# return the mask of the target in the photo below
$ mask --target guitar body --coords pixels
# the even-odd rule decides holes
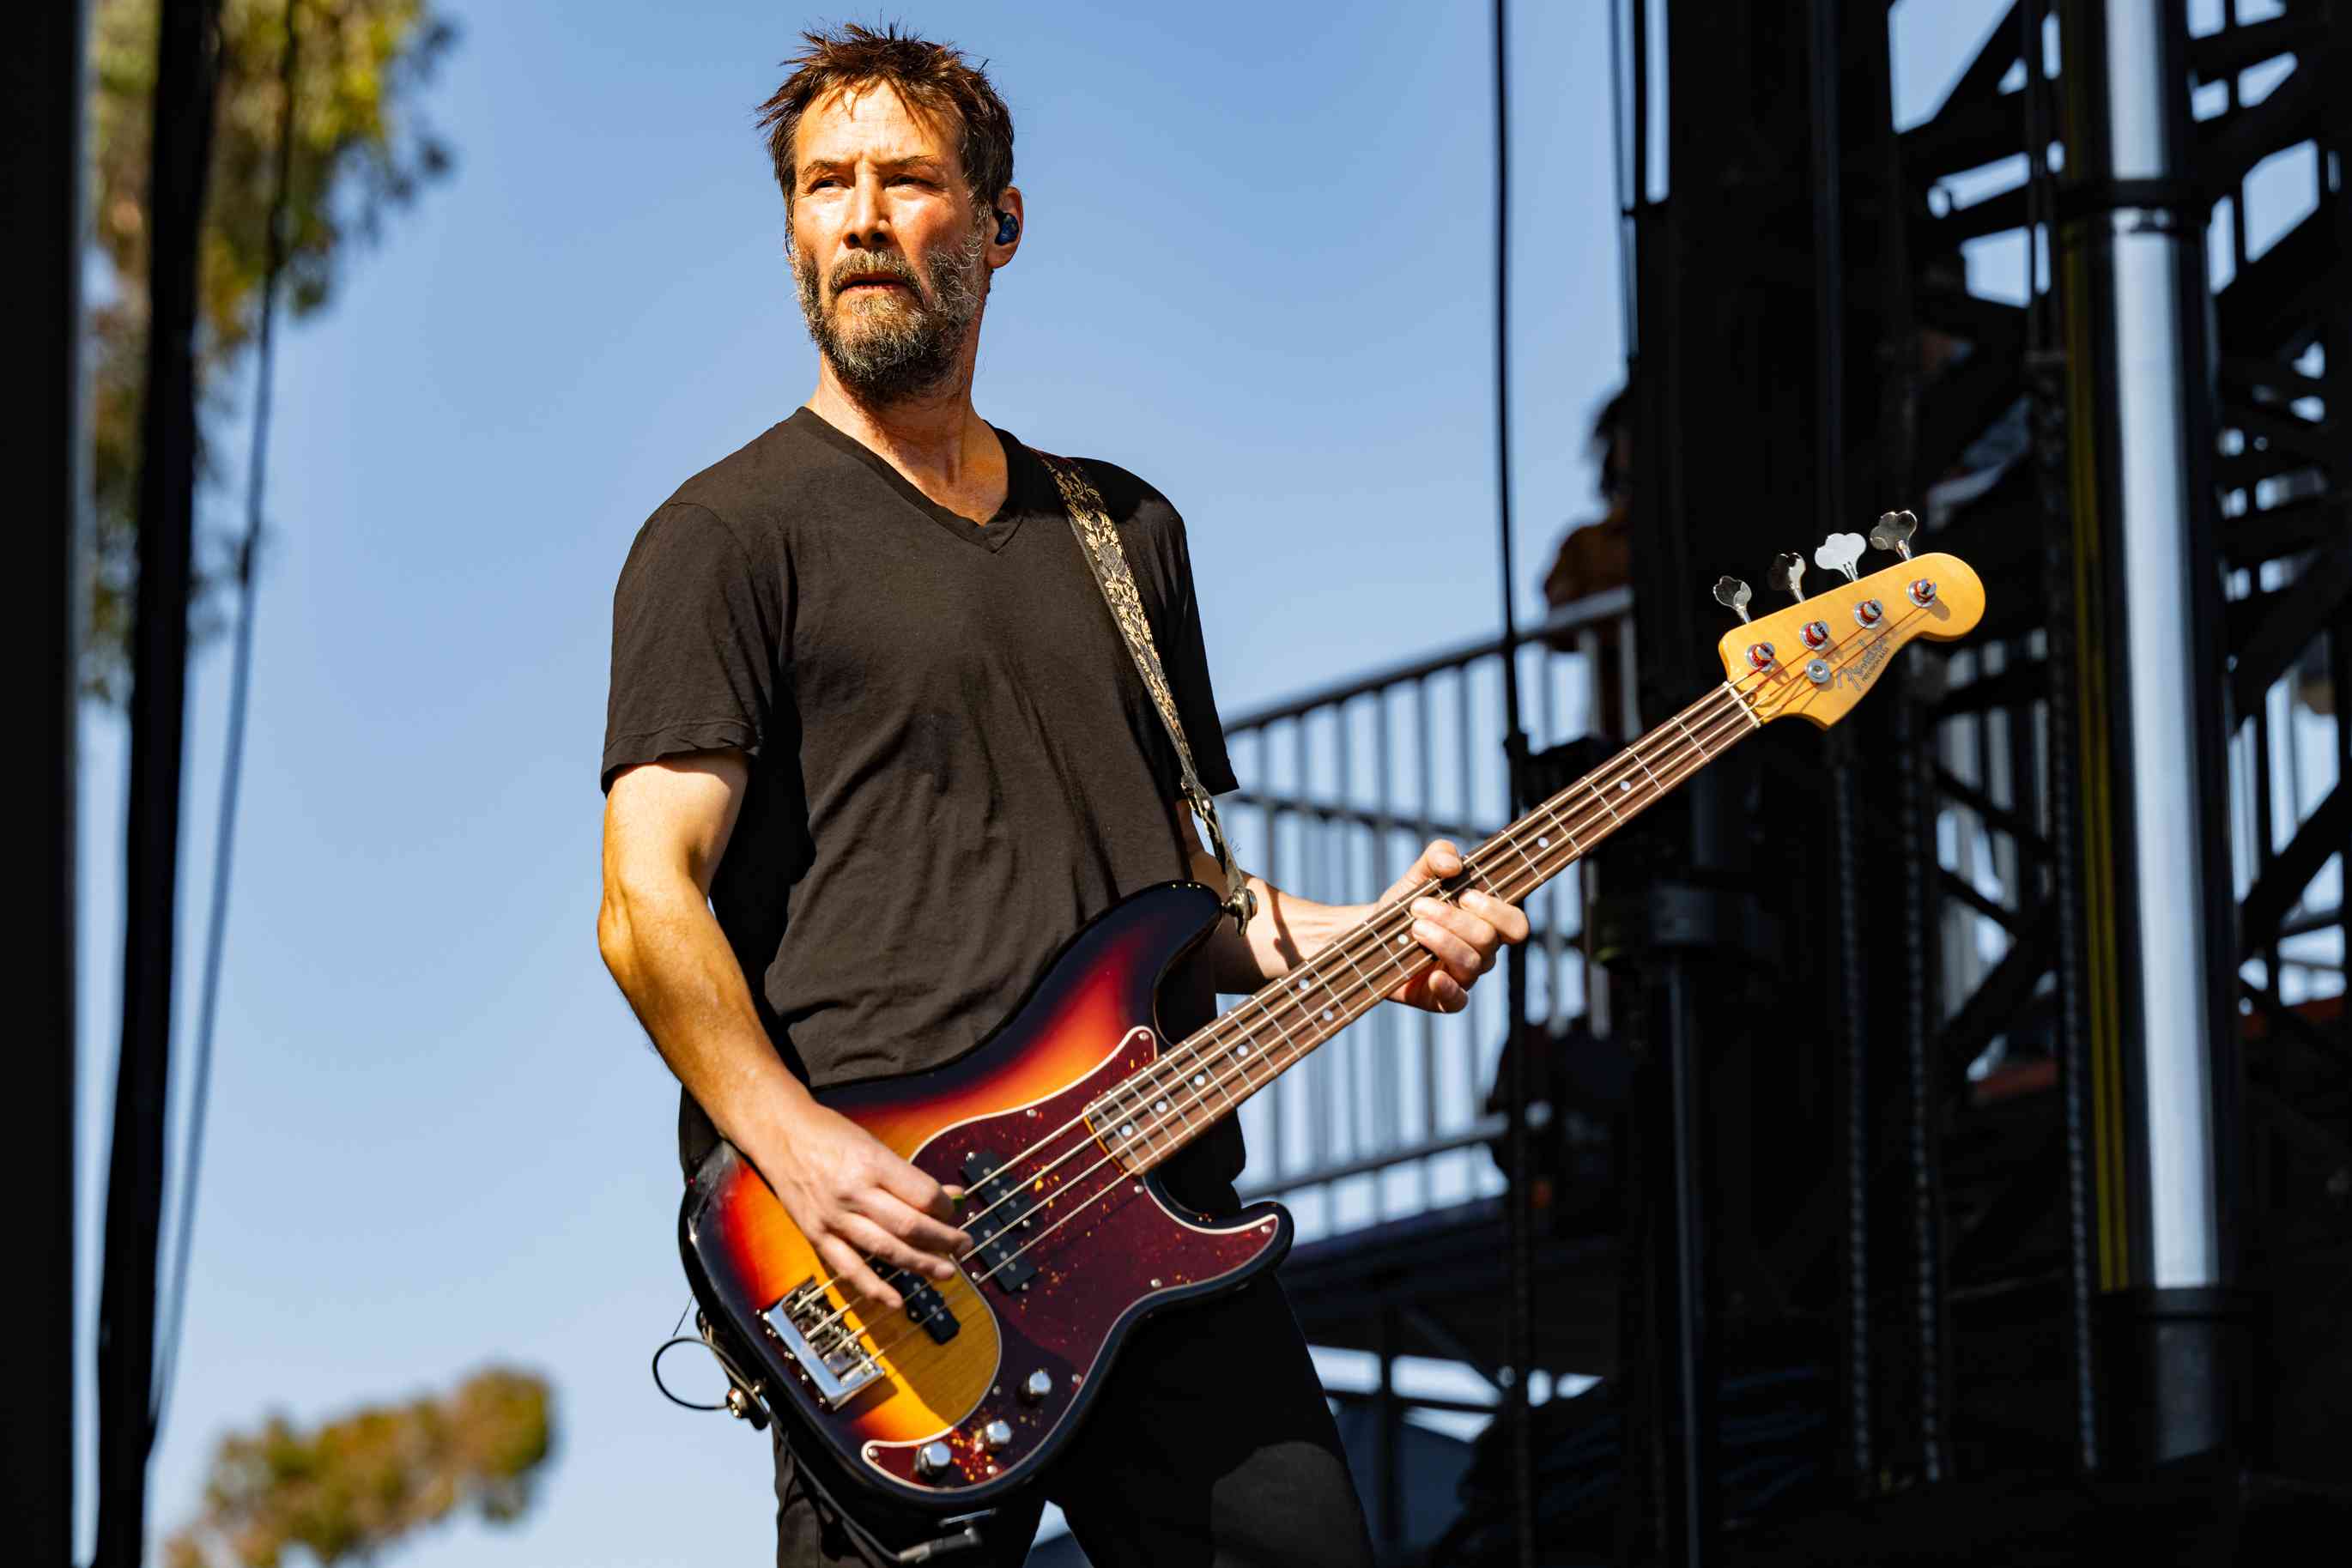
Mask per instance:
[[[959,1219],[977,1243],[957,1276],[923,1292],[895,1280],[910,1299],[904,1312],[854,1307],[756,1171],[723,1142],[690,1180],[679,1223],[686,1269],[706,1313],[769,1408],[869,1487],[901,1502],[951,1511],[981,1504],[1034,1478],[1076,1429],[1128,1333],[1147,1315],[1173,1304],[1234,1290],[1286,1253],[1293,1231],[1288,1214],[1271,1203],[1214,1220],[1174,1202],[1153,1176],[1133,1175],[1105,1144],[1119,1129],[1090,1125],[1083,1113],[1162,1051],[1155,1002],[1160,978],[1222,917],[1214,894],[1192,883],[1147,888],[1104,913],[1072,939],[1009,1019],[959,1060],[922,1073],[828,1088],[815,1096],[938,1180],[971,1190]],[[1012,1166],[992,1185],[987,1170]]]

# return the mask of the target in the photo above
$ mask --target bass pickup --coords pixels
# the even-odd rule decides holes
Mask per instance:
[[[1036,1267],[1020,1255],[1035,1206],[1029,1203],[1022,1186],[1001,1172],[1002,1162],[993,1155],[974,1152],[962,1162],[965,1190],[975,1207],[973,1218],[962,1227],[974,1243],[971,1255],[975,1280],[989,1280],[1011,1294],[1024,1291],[1036,1276]]]

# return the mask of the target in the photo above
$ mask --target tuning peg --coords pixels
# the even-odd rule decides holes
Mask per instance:
[[[1864,541],[1861,535],[1853,533],[1832,534],[1814,553],[1814,564],[1828,570],[1840,570],[1850,581],[1856,580],[1855,563],[1864,551]]]
[[[1768,581],[1773,588],[1787,592],[1799,601],[1804,598],[1801,584],[1805,570],[1803,557],[1794,552],[1783,552],[1776,557],[1768,573]]]
[[[1746,622],[1750,619],[1746,607],[1753,595],[1749,586],[1742,580],[1727,576],[1719,579],[1714,589],[1714,596],[1718,602],[1737,612],[1741,622]]]
[[[1885,512],[1880,517],[1869,535],[1869,543],[1880,550],[1892,550],[1906,560],[1912,558],[1907,541],[1916,530],[1918,520],[1914,513],[1907,510]]]

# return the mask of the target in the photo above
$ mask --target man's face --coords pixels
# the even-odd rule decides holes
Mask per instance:
[[[971,200],[956,150],[954,125],[912,111],[887,87],[840,93],[810,107],[798,128],[795,189],[791,225],[796,280],[811,335],[842,382],[864,401],[884,405],[932,390],[951,371],[986,294],[989,213]]]

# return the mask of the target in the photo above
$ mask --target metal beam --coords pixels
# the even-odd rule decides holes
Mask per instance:
[[[2284,54],[2299,53],[2326,41],[2330,28],[2326,19],[2308,16],[2283,16],[2270,20],[2235,25],[2189,42],[2186,53],[2190,71],[2200,85],[2220,80]]]
[[[2298,352],[2314,339],[2322,311],[2336,306],[2347,257],[2336,238],[2332,214],[2324,203],[2242,269],[2212,297],[2218,340],[2234,355],[2278,356]]]
[[[2252,956],[2277,937],[2285,916],[2329,859],[2344,851],[2352,825],[2352,798],[2342,779],[2296,831],[2286,848],[2281,851],[2250,888],[2240,908],[2240,946],[2242,956]]]
[[[2011,664],[1996,674],[1982,677],[1953,689],[1932,706],[1933,717],[1941,720],[2002,708],[2022,708],[2047,695],[2048,670],[2040,661],[2026,661]]]
[[[1963,903],[1981,915],[1993,921],[2013,938],[2018,935],[2024,916],[2021,912],[2009,909],[1980,892],[1972,884],[1950,871],[1939,869],[1937,874],[1937,883],[1940,892]]]
[[[1934,770],[1933,780],[1937,790],[1977,815],[1986,826],[2010,836],[2021,852],[2045,861],[2053,854],[2050,847],[2040,832],[2024,816],[2010,808],[2004,807],[1992,800],[1985,792],[1953,775],[1948,769],[1939,767]]]
[[[2222,407],[2220,423],[2242,431],[2250,445],[2256,442],[2300,461],[2289,466],[2315,465],[2340,470],[2347,462],[2346,441],[2335,420],[2311,421],[2275,407],[2233,399]]]
[[[2240,722],[2258,709],[2272,685],[2284,675],[2352,592],[2352,545],[2344,545],[2317,557],[2290,587],[2266,598],[2264,611],[2244,645],[2237,650],[2230,679],[2231,713]]]
[[[2256,164],[2276,152],[2311,137],[2326,99],[2328,78],[2326,72],[2301,62],[2258,104],[2240,110],[2220,133],[2201,137],[2194,171],[2195,178],[2209,191],[2218,193],[2236,186]]]
[[[2017,935],[2008,953],[1982,980],[1965,1004],[1945,1023],[1931,1053],[1948,1081],[1958,1081],[1995,1034],[2000,1033],[2032,998],[2035,987],[2053,964],[2052,938],[2055,913],[2046,903],[2016,925]]]
[[[20,15],[0,64],[0,223],[11,240],[0,256],[14,318],[11,352],[0,360],[15,413],[0,423],[0,470],[9,474],[23,523],[16,532],[16,595],[0,626],[0,643],[26,719],[16,768],[33,799],[12,880],[22,921],[5,950],[6,992],[13,1001],[10,1097],[16,1112],[0,1148],[0,1186],[18,1198],[17,1260],[35,1287],[23,1293],[6,1414],[0,1417],[0,1480],[14,1561],[58,1568],[71,1560],[74,1504],[75,1269],[77,705],[87,489],[80,299],[86,43],[82,5],[34,5]]]

